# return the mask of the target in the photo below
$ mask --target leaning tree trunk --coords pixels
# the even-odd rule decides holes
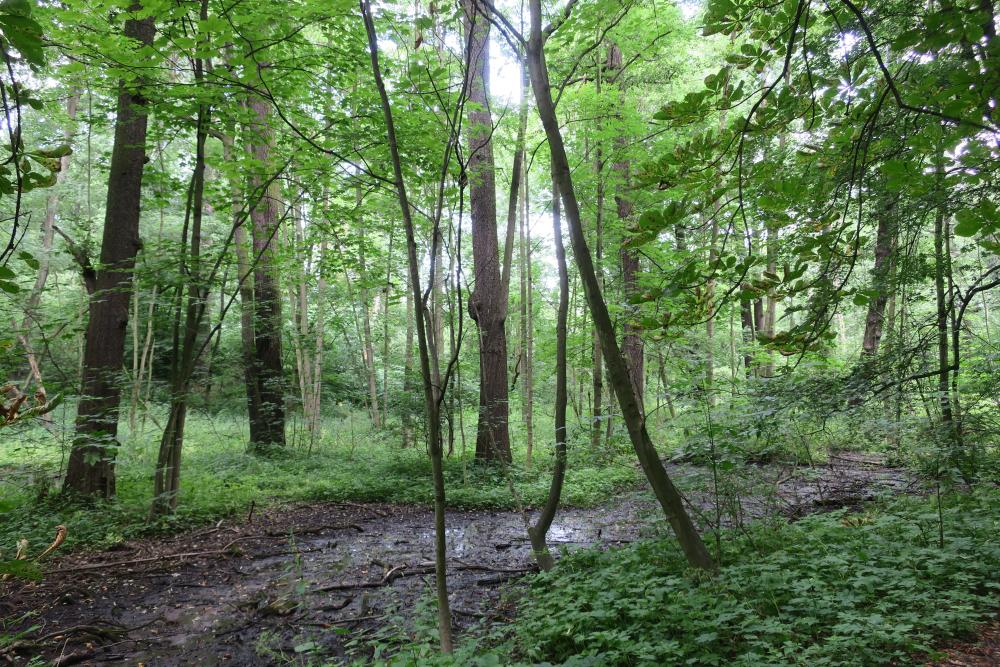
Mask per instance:
[[[277,183],[265,181],[265,176],[257,171],[249,178],[253,192],[262,191],[262,196],[252,210],[250,216],[252,223],[252,244],[256,261],[253,271],[254,359],[256,370],[254,393],[260,397],[260,404],[250,406],[257,409],[250,415],[251,431],[250,451],[265,453],[272,448],[285,446],[285,428],[284,383],[282,360],[282,339],[281,298],[276,260],[275,239],[279,225],[279,196]],[[264,99],[254,96],[248,101],[252,119],[250,126],[250,152],[257,165],[272,165],[273,133],[270,123],[270,106]]]
[[[685,508],[680,494],[670,479],[647,432],[644,415],[635,397],[624,358],[618,346],[612,321],[602,294],[582,227],[580,211],[551,93],[545,59],[541,23],[541,0],[529,0],[531,32],[527,47],[527,59],[534,96],[548,143],[555,181],[562,197],[576,264],[582,280],[589,308],[600,337],[610,381],[617,397],[630,438],[642,468],[691,566],[714,571],[715,564]]]
[[[503,293],[498,256],[494,162],[492,146],[492,120],[488,98],[489,68],[489,19],[478,0],[463,0],[464,24],[468,51],[467,94],[469,104],[467,134],[469,155],[467,169],[469,178],[473,252],[474,290],[469,299],[469,315],[478,325],[480,346],[480,398],[476,453],[476,459],[511,461],[508,421],[507,346],[505,327],[506,299]]]
[[[77,413],[76,434],[70,455],[64,486],[67,491],[110,497],[115,493],[115,465],[121,385],[121,369],[123,364],[131,293],[132,272],[141,243],[139,235],[142,176],[146,157],[147,101],[141,89],[144,83],[141,78],[131,82],[122,81],[119,85],[115,131],[108,182],[107,203],[100,258],[100,268],[89,304],[89,316],[82,362],[82,394]],[[124,35],[146,47],[152,45],[155,29],[153,16],[140,19],[131,18],[125,21]],[[137,12],[142,7],[137,4],[129,8]]]

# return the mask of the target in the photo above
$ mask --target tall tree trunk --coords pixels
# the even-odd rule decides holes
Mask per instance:
[[[64,486],[67,491],[109,497],[115,494],[115,465],[121,385],[121,369],[123,364],[131,294],[131,273],[141,245],[139,230],[143,167],[146,159],[147,101],[142,91],[144,81],[140,78],[132,82],[120,81],[114,140],[108,182],[107,204],[100,259],[101,268],[96,277],[94,292],[91,296],[85,346],[82,364],[82,396],[78,406],[75,438],[70,455]],[[124,35],[146,47],[152,45],[155,29],[153,16],[140,19],[130,18],[125,21]],[[130,6],[131,11],[141,11],[141,5]]]
[[[390,329],[389,318],[390,310],[389,306],[392,287],[393,247],[394,236],[390,231],[388,239],[387,262],[385,284],[383,292],[383,304],[382,317],[383,321],[382,374],[382,403],[383,413],[382,418],[383,424],[387,424],[389,417],[389,411],[388,407],[389,391],[390,347]]]
[[[279,225],[280,195],[278,186],[274,181],[267,183],[264,174],[257,170],[249,177],[253,192],[264,191],[261,197],[250,213],[252,224],[252,244],[256,261],[253,271],[254,338],[255,394],[261,398],[255,413],[251,414],[251,452],[265,453],[273,448],[285,446],[284,381],[282,359],[282,340],[281,297],[276,257],[275,240]],[[270,104],[262,98],[252,95],[247,104],[251,112],[250,135],[250,152],[257,165],[273,165],[271,156],[274,140],[270,117]]]
[[[628,369],[629,378],[640,409],[643,410],[644,388],[644,349],[640,326],[636,323],[637,310],[630,308],[624,322],[622,349]],[[624,301],[628,304],[638,291],[639,259],[637,251],[622,243],[619,253]],[[615,198],[618,217],[621,224],[625,226],[633,211],[633,205],[626,195],[630,179],[630,164],[627,158],[622,157],[613,164],[613,169],[619,178]],[[619,88],[625,90],[620,77],[622,66],[622,52],[616,43],[612,42],[608,46],[607,71],[619,74]],[[617,147],[620,151],[625,149],[623,138],[619,138]]]
[[[949,258],[946,253],[947,233],[945,202],[945,170],[943,153],[939,151],[935,168],[937,184],[937,196],[941,199],[936,208],[934,227],[936,322],[937,334],[938,372],[937,400],[940,409],[942,440],[951,463],[961,469],[961,454],[953,411],[950,378],[951,367],[949,348],[950,343],[949,330],[949,305],[946,290]]]
[[[316,322],[314,328],[313,368],[311,374],[313,384],[309,399],[308,427],[310,438],[309,450],[320,440],[322,433],[321,409],[322,389],[322,377],[327,294],[327,284],[323,261],[327,248],[327,242],[324,238],[320,245],[317,266],[318,275],[317,290],[317,305]]]
[[[592,404],[591,447],[594,452],[599,451],[603,424],[602,406],[604,390],[603,367],[603,359],[600,340],[596,327],[592,328]],[[595,251],[596,269],[600,278],[602,288],[604,288],[603,271],[604,245],[603,241],[604,231],[604,211],[605,195],[604,166],[602,146],[598,143],[595,153],[596,192],[595,239]],[[600,90],[600,75],[598,75],[598,93]]]
[[[480,398],[476,453],[476,459],[511,461],[508,421],[507,346],[505,327],[506,303],[502,289],[496,221],[496,198],[492,134],[493,128],[488,96],[489,76],[489,40],[490,24],[485,9],[478,0],[463,0],[463,21],[468,52],[467,92],[469,107],[466,132],[468,145],[468,166],[473,254],[474,290],[469,299],[469,315],[478,325],[480,346]]]
[[[366,261],[364,226],[362,222],[359,240],[359,256],[361,287],[359,291],[362,314],[363,338],[363,358],[368,388],[369,414],[373,427],[377,430],[381,430],[382,426],[381,413],[379,406],[376,369],[374,354],[374,344],[371,323],[371,303],[370,292],[367,286],[368,280]],[[358,204],[360,208],[360,187],[358,193]]]
[[[528,170],[526,161],[522,161],[522,212],[523,246],[524,260],[522,268],[525,285],[524,294],[525,336],[524,353],[523,406],[526,442],[530,452],[533,446],[534,394],[534,329],[532,244],[530,224],[530,203],[528,185]],[[521,94],[524,98],[527,94],[526,87]]]
[[[444,387],[434,387],[419,276],[419,261],[411,212],[406,190],[391,108],[379,65],[378,46],[369,0],[360,0],[367,36],[372,69],[379,95],[386,127],[388,145],[393,166],[394,181],[406,235],[411,295],[413,299],[423,384],[425,413],[428,430],[434,489],[435,556],[435,571],[440,643],[443,652],[449,653],[453,650],[451,619],[447,585],[447,565],[445,523],[445,491],[442,458],[442,444],[440,428],[440,392]]]
[[[599,332],[609,377],[620,405],[630,438],[642,468],[690,564],[701,569],[714,570],[715,564],[685,508],[680,494],[670,479],[647,432],[644,415],[635,397],[624,358],[618,346],[612,321],[601,291],[583,231],[579,207],[552,97],[545,60],[541,23],[541,0],[529,0],[531,32],[526,51],[532,87],[539,115],[548,141],[555,182],[558,186],[564,206],[575,259],[591,314]]]
[[[241,354],[245,387],[250,441],[252,447],[254,443],[261,442],[264,436],[259,432],[261,407],[260,384],[258,377],[259,367],[255,360],[256,354],[254,314],[254,276],[250,262],[246,229],[247,221],[242,212],[243,203],[237,182],[234,178],[230,186],[230,196],[234,228],[235,228],[233,244],[237,261],[237,274],[240,308]],[[222,139],[225,161],[230,162],[236,159],[232,135],[224,135]]]
[[[407,401],[402,408],[402,431],[403,441],[402,446],[406,448],[413,445],[413,428],[409,400],[414,389],[412,381],[413,367],[414,317],[414,303],[411,296],[406,296],[406,325],[403,378],[403,395]]]

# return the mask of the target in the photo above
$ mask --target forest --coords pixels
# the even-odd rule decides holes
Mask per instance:
[[[1000,665],[1000,339],[1000,44],[995,0],[285,0],[1,0],[0,18],[0,663],[16,665],[592,665]]]

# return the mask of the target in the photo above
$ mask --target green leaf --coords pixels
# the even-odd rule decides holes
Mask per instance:
[[[39,261],[30,253],[26,251],[21,251],[18,253],[18,257],[33,270],[38,270],[40,266]]]
[[[957,223],[954,228],[954,232],[957,236],[966,237],[974,236],[980,229],[983,225],[982,219],[977,215],[975,211],[968,209],[964,209],[957,212],[955,216]]]

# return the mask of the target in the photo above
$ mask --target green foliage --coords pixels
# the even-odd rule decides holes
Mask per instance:
[[[994,537],[1000,525],[1000,495],[994,491],[949,499],[944,515],[945,547],[937,547],[937,516],[933,500],[909,499],[871,508],[858,516],[839,512],[809,517],[795,524],[756,528],[746,535],[726,534],[722,570],[711,579],[685,569],[682,557],[671,539],[646,542],[619,550],[581,552],[563,559],[555,572],[536,577],[517,619],[514,653],[533,662],[545,660],[565,664],[635,665],[640,664],[757,665],[767,664],[869,665],[908,660],[913,653],[930,650],[934,643],[968,631],[996,609],[1000,548]]]
[[[8,575],[17,578],[32,580],[36,580],[40,579],[42,575],[41,568],[35,563],[31,561],[21,560],[0,560],[0,575]]]

